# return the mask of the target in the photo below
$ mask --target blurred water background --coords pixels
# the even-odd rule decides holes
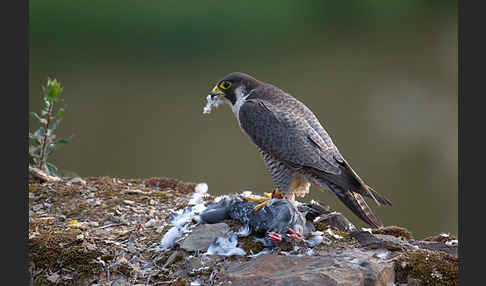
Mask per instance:
[[[458,233],[458,112],[457,5],[455,1],[281,1],[112,1],[43,0],[30,2],[30,44],[29,111],[40,110],[40,88],[49,75],[61,81],[67,106],[65,118],[58,131],[60,137],[76,134],[71,143],[54,153],[50,161],[60,168],[84,176],[110,176],[132,178],[167,176],[194,182],[208,182],[210,193],[219,194],[248,190],[260,193],[272,190],[272,181],[255,147],[240,130],[228,106],[221,106],[208,116],[202,114],[206,95],[220,78],[232,71],[246,72],[261,80],[272,83],[300,99],[314,111],[346,158],[365,181],[394,202],[392,207],[380,207],[370,204],[386,225],[405,226],[418,238],[442,232]],[[365,226],[332,195],[313,189],[305,200],[315,199],[342,212],[359,226]]]

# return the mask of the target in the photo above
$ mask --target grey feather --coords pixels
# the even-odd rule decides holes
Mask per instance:
[[[333,158],[336,156],[340,156],[335,147],[326,142],[309,124],[302,114],[298,109],[282,109],[281,106],[272,103],[267,100],[256,98],[248,98],[239,110],[240,126],[250,138],[260,149],[285,162],[291,166],[308,166],[332,174],[339,175],[341,172],[338,162]]]

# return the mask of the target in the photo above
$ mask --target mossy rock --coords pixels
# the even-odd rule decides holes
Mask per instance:
[[[60,272],[64,269],[71,269],[75,270],[75,276],[79,279],[90,277],[103,271],[102,267],[94,261],[103,254],[95,249],[90,249],[84,246],[82,241],[76,238],[82,231],[75,229],[53,229],[48,230],[48,224],[42,225],[30,226],[33,227],[42,228],[41,233],[33,238],[29,239],[28,245],[29,251],[29,261],[33,264],[36,269],[43,269],[52,272]],[[45,275],[39,275],[35,281],[35,285],[51,285],[52,283],[46,279]]]
[[[397,258],[395,265],[396,279],[396,283],[406,283],[408,277],[415,278],[421,280],[424,286],[426,285],[437,286],[447,286],[458,285],[458,258],[447,253],[439,251],[435,252],[426,250],[419,249],[414,251],[405,252]]]

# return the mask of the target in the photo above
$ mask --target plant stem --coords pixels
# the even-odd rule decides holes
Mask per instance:
[[[51,120],[51,116],[53,108],[54,103],[51,103],[48,110],[46,123],[44,127],[44,133],[41,151],[40,165],[39,168],[45,172],[47,172],[46,161],[47,157],[46,156],[47,143],[49,136],[49,127]]]

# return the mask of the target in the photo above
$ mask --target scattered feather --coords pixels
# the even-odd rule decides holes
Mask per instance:
[[[272,253],[272,250],[267,248],[266,248],[261,251],[255,254],[248,255],[247,257],[252,258],[254,258],[264,254],[268,254]]]
[[[370,233],[371,235],[372,233],[372,229],[370,228],[361,228],[362,231],[366,231]]]
[[[227,256],[238,255],[242,256],[246,254],[245,250],[237,247],[237,233],[230,232],[224,237],[217,237],[214,241],[209,247],[205,254],[208,255],[215,255],[215,254],[223,256]]]
[[[183,229],[181,227],[175,226],[174,226],[165,234],[161,240],[161,250],[165,250],[174,247],[175,242],[177,238],[181,237],[183,233]]]
[[[451,235],[448,233],[441,233],[440,236],[446,238],[447,238]]]
[[[343,237],[335,233],[329,228],[325,230],[325,232],[332,237],[336,239],[342,239]]]
[[[456,246],[458,244],[458,240],[456,239],[454,240],[450,240],[444,243],[447,245],[450,246]]]
[[[389,252],[385,251],[383,252],[375,253],[373,256],[377,258],[383,259],[387,259],[389,255]]]
[[[245,225],[245,226],[240,227],[237,232],[238,233],[236,233],[238,237],[245,237],[249,236],[251,232],[250,229],[249,225]]]
[[[323,237],[322,233],[320,234],[313,234],[306,240],[304,241],[308,244],[306,245],[311,248],[316,246],[320,244],[324,241],[324,237]]]
[[[308,248],[307,250],[306,248],[306,255],[309,256],[314,256],[315,254],[313,249],[312,248]]]

